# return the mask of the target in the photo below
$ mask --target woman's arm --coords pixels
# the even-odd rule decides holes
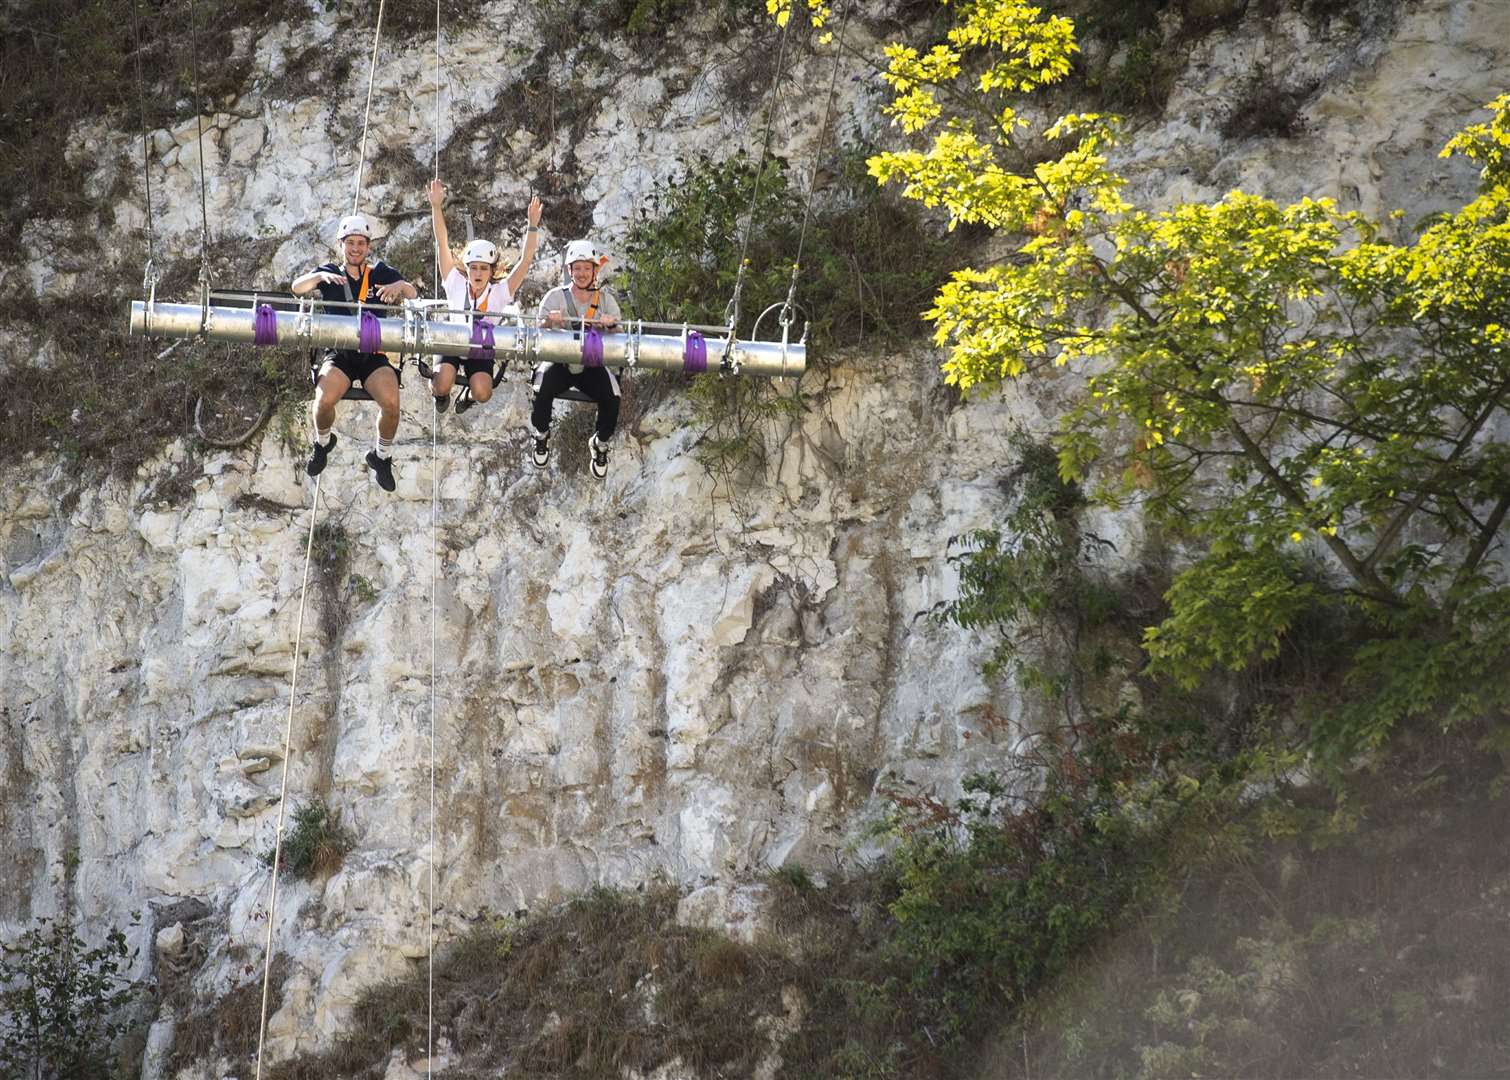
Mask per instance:
[[[539,226],[543,208],[538,196],[533,196],[527,208],[527,226],[522,254],[517,264],[508,276],[507,283],[510,295],[517,297],[519,289],[525,280],[538,246]]]
[[[430,184],[428,195],[432,211],[432,223],[438,250],[438,263],[439,271],[443,279],[456,269],[456,263],[449,246],[448,232],[441,206],[445,192],[444,185],[436,178]]]

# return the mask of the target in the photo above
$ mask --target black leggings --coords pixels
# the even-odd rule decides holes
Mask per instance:
[[[596,433],[600,441],[606,441],[612,437],[616,429],[620,406],[620,400],[609,372],[604,368],[584,368],[580,373],[572,373],[566,364],[551,364],[540,378],[531,417],[535,431],[549,431],[554,400],[565,390],[574,387],[588,395],[597,405]]]

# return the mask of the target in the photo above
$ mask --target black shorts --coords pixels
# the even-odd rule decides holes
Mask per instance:
[[[478,373],[486,373],[496,384],[496,378],[494,374],[495,364],[489,360],[442,356],[436,364],[436,368],[442,365],[449,365],[462,368],[465,372],[466,380],[470,382],[471,377]]]
[[[402,384],[400,371],[391,364],[385,355],[362,353],[354,351],[331,349],[321,355],[315,370],[315,377],[317,382],[320,371],[328,364],[332,365],[354,383],[361,383],[365,386],[365,380],[375,372],[385,368],[394,372]]]

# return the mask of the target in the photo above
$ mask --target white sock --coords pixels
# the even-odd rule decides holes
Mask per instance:
[[[379,458],[387,459],[391,459],[392,455],[393,439],[385,439],[380,435],[378,435],[375,442],[375,452]]]
[[[315,432],[315,438],[317,443],[323,446],[327,444],[331,436],[332,430],[328,428],[323,430],[316,427]]]

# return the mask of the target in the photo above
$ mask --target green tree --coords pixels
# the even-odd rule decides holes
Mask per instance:
[[[1495,675],[1510,657],[1510,595],[1499,544],[1510,497],[1510,456],[1501,438],[1510,373],[1509,95],[1489,104],[1494,118],[1459,134],[1445,149],[1483,165],[1480,195],[1457,213],[1440,215],[1415,237],[1317,198],[1285,206],[1244,192],[1155,212],[1130,205],[1107,156],[1119,136],[1117,117],[1071,113],[1038,128],[1020,110],[1022,96],[1066,77],[1076,48],[1072,23],[1013,0],[955,2],[945,40],[926,49],[889,45],[890,114],[917,146],[871,157],[872,175],[950,217],[1021,237],[1011,258],[953,274],[929,311],[949,381],[969,391],[1068,365],[1086,373],[1086,392],[1062,418],[1056,442],[1063,479],[1088,483],[1103,504],[1138,504],[1189,556],[1167,595],[1169,614],[1144,636],[1153,671],[1190,685],[1215,666],[1239,669],[1274,654],[1299,616],[1318,604],[1345,604],[1357,615],[1358,639],[1351,643],[1350,693],[1320,732],[1324,748],[1340,752],[1382,740],[1397,720],[1428,713],[1450,720],[1504,704],[1510,685]]]
[[[94,1080],[112,1074],[112,1043],[130,1027],[125,1012],[138,987],[127,976],[133,954],[122,931],[112,927],[101,945],[89,949],[70,919],[43,919],[6,947],[0,959],[0,1076],[28,1080]]]

